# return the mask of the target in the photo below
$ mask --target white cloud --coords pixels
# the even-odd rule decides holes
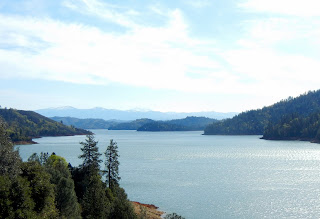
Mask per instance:
[[[206,43],[190,37],[188,33],[188,26],[185,22],[181,10],[168,11],[168,21],[166,25],[161,27],[154,27],[131,25],[130,30],[124,33],[108,33],[94,27],[60,22],[50,19],[39,20],[35,18],[0,15],[0,41],[6,44],[0,51],[0,62],[6,72],[0,77],[15,77],[36,78],[81,83],[102,84],[114,82],[136,86],[142,86],[157,89],[165,89],[201,92],[223,89],[220,85],[212,86],[217,78],[227,84],[229,79],[233,80],[231,76],[226,75],[222,77],[214,72],[221,72],[221,66],[202,50]],[[186,76],[189,71],[196,73],[199,67],[210,77],[203,79],[193,79]],[[13,36],[9,41],[5,41],[7,33]]]
[[[114,82],[134,86],[140,86],[156,89],[165,89],[201,93],[253,94],[259,96],[287,96],[302,93],[309,89],[317,89],[320,79],[317,75],[320,68],[320,64],[317,58],[300,54],[289,54],[278,48],[278,44],[294,40],[317,42],[320,34],[316,27],[320,27],[316,22],[306,23],[297,19],[273,18],[254,20],[244,22],[244,35],[235,42],[229,42],[229,49],[222,49],[215,39],[205,41],[191,36],[189,32],[189,26],[185,19],[182,11],[178,9],[172,10],[152,10],[166,21],[162,26],[147,26],[137,22],[134,18],[141,16],[140,12],[102,3],[96,0],[84,0],[80,1],[65,1],[65,6],[83,13],[93,15],[126,28],[125,32],[107,32],[96,27],[72,23],[66,23],[51,19],[39,19],[31,17],[0,15],[0,64],[2,68],[0,78],[7,78],[12,77],[54,80],[86,84],[105,84]]]
[[[303,0],[305,1],[297,0],[246,0],[240,3],[239,2],[239,6],[253,12],[264,12],[278,14],[298,16],[305,17],[316,16],[320,16],[320,12],[319,8],[320,4],[318,0]]]
[[[276,1],[248,0],[241,3],[240,6],[248,11],[260,13],[260,17],[254,16],[242,22],[242,26],[244,31],[243,36],[237,40],[237,46],[230,50],[224,52],[223,56],[230,65],[233,71],[239,73],[243,77],[252,82],[248,87],[255,93],[261,95],[270,95],[277,96],[281,94],[282,96],[297,95],[312,89],[319,89],[320,77],[317,76],[320,69],[319,55],[316,51],[320,50],[319,37],[320,21],[311,16],[316,16],[320,15],[316,1],[288,1],[284,0]]]
[[[111,21],[120,25],[131,28],[138,26],[132,19],[135,16],[139,15],[139,12],[136,11],[131,9],[124,9],[118,6],[97,0],[66,0],[63,2],[64,6],[65,6],[71,9],[84,14],[91,15],[107,20]]]

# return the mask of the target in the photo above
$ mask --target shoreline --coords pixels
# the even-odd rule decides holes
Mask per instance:
[[[86,134],[69,134],[65,135],[55,135],[41,136],[33,137],[32,140],[28,141],[17,141],[12,143],[15,145],[26,145],[39,144],[39,143],[34,141],[34,139],[39,139],[45,137],[64,137],[73,136],[88,135]]]
[[[262,137],[259,139],[270,141],[305,141],[307,142],[319,144],[320,142],[320,141],[315,139],[316,138],[307,138],[291,137],[282,137],[284,138],[278,137]]]
[[[158,210],[160,208],[152,204],[144,204],[139,202],[133,201],[131,201],[132,204],[134,208],[135,213],[139,216],[139,215],[143,214],[145,215],[147,219],[162,219],[162,215],[166,214],[165,213],[165,212]]]
[[[21,141],[13,142],[14,145],[29,145],[38,144],[38,143],[32,140],[30,141]]]

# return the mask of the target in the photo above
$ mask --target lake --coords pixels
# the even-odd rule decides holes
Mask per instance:
[[[125,188],[130,200],[156,205],[168,213],[175,212],[190,219],[231,218],[320,218],[320,145],[307,142],[291,141],[272,141],[260,140],[260,136],[203,136],[201,132],[145,132],[101,130],[91,130],[96,134],[95,138],[99,141],[99,147],[101,152],[105,151],[110,139],[114,139],[118,143],[120,158],[120,166],[121,186]],[[81,154],[79,142],[84,140],[86,136],[69,136],[67,137],[48,137],[37,139],[38,145],[19,145],[21,157],[25,160],[34,152],[53,152],[64,157],[74,166],[82,162],[77,157]]]

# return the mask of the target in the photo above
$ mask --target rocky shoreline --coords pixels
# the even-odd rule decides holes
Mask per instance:
[[[157,206],[156,206],[152,204],[143,204],[139,202],[132,201],[132,203],[134,207],[135,213],[138,215],[145,215],[147,219],[161,219],[163,214],[165,214],[165,212],[159,211]]]

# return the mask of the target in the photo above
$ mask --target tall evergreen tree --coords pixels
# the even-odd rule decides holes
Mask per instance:
[[[73,168],[73,177],[75,181],[76,188],[77,194],[81,204],[82,208],[82,218],[107,218],[111,210],[110,203],[107,196],[106,189],[106,185],[102,182],[101,178],[100,163],[103,161],[100,159],[101,153],[98,152],[97,142],[95,140],[93,135],[87,135],[85,142],[79,142],[83,146],[81,149],[83,154],[78,157],[84,160],[83,161],[79,168]]]
[[[50,173],[51,177],[50,181],[54,186],[55,195],[56,201],[56,207],[59,211],[60,218],[73,218],[71,219],[81,218],[80,208],[75,191],[74,181],[72,180],[70,171],[68,168],[68,164],[64,158],[53,154],[47,159],[47,161],[45,164],[46,169]]]
[[[8,174],[9,177],[12,178],[16,177],[20,172],[20,165],[22,161],[19,154],[19,151],[15,150],[14,151],[14,146],[8,134],[7,135],[6,127],[5,123],[0,119],[0,175]]]
[[[99,141],[95,141],[94,136],[90,134],[86,136],[85,142],[80,142],[80,143],[83,147],[82,146],[81,151],[84,153],[78,157],[81,159],[83,159],[83,162],[81,166],[79,167],[83,168],[88,171],[89,174],[95,174],[99,172],[100,170],[100,163],[103,161],[100,159],[101,153],[99,153],[97,145]]]
[[[82,214],[83,218],[93,219],[98,218],[109,218],[109,216],[111,209],[111,205],[106,194],[106,187],[104,183],[102,182],[101,178],[102,177],[98,174],[91,176],[89,182],[86,187],[86,190],[83,196],[82,203],[81,201],[82,207]]]
[[[129,219],[135,219],[138,217],[137,216],[134,211],[133,205],[132,204],[128,199],[124,189],[118,186],[114,186],[113,185],[112,190],[114,197],[114,199],[112,205],[112,211],[110,216],[112,216],[110,218]]]
[[[112,140],[111,138],[110,143],[105,152],[105,156],[106,158],[105,162],[106,170],[106,181],[110,189],[111,187],[111,190],[113,186],[118,186],[120,178],[119,175],[119,164],[120,164],[118,160],[119,155],[118,152],[118,147],[116,142]]]

